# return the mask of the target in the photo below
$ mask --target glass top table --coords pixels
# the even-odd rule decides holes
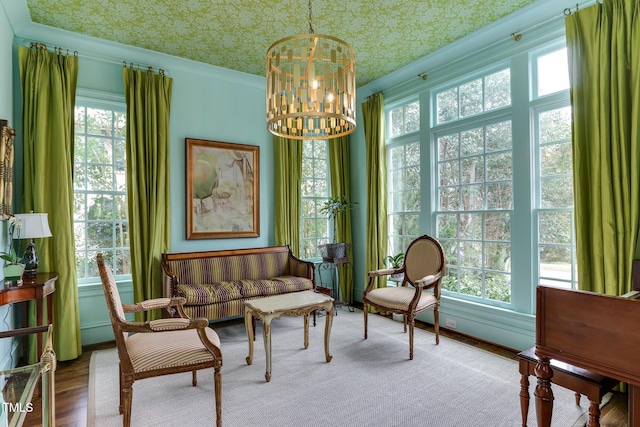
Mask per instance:
[[[56,357],[52,347],[52,325],[42,327],[30,328],[24,328],[25,333],[18,330],[1,333],[0,337],[9,337],[13,331],[15,336],[44,331],[46,335],[44,351],[39,362],[31,365],[16,367],[8,370],[0,371],[0,427],[17,427],[22,425],[28,413],[34,410],[32,400],[38,384],[38,379],[42,380],[41,394],[42,402],[42,427],[55,427],[55,384],[54,375],[56,364]]]

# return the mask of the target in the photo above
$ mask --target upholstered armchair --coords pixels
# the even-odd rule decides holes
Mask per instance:
[[[403,315],[404,332],[407,333],[407,323],[409,327],[410,360],[413,360],[413,349],[415,316],[429,309],[434,309],[434,324],[436,344],[439,344],[439,321],[440,283],[445,271],[445,261],[443,249],[437,240],[427,235],[423,235],[412,242],[407,249],[403,265],[398,268],[383,269],[369,272],[369,283],[363,294],[364,328],[364,338],[368,338],[368,315],[369,307],[372,307],[382,314],[394,313]],[[376,278],[393,274],[405,274],[400,286],[393,286],[374,288]]]
[[[207,318],[188,318],[181,307],[185,298],[162,298],[140,302],[136,304],[122,304],[112,271],[104,262],[102,254],[97,254],[97,262],[115,337],[120,364],[120,403],[119,410],[123,417],[123,427],[129,427],[131,420],[132,388],[134,381],[146,378],[177,373],[192,372],[192,385],[196,387],[197,381],[196,371],[200,369],[214,368],[214,383],[217,426],[222,426],[221,411],[221,375],[222,359],[219,337],[213,329],[209,328]],[[171,318],[142,322],[132,322],[125,319],[125,314],[144,311],[154,309],[177,310],[181,318]]]

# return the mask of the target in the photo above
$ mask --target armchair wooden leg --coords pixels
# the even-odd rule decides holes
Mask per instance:
[[[364,321],[364,339],[367,339],[368,337],[368,306],[365,302],[363,305]]]
[[[435,332],[436,344],[439,344],[439,312],[438,310],[434,310],[434,328]]]
[[[409,327],[409,331],[410,351],[410,360],[413,360],[413,353],[414,333],[414,324],[415,324],[413,316],[409,316],[411,317],[408,319]]]
[[[215,393],[216,417],[216,423],[217,427],[222,427],[221,404],[221,373],[219,365],[218,367],[215,367],[214,377]]]
[[[131,422],[132,390],[132,386],[128,384],[122,391],[122,396],[124,401],[123,404],[124,408],[123,409],[123,427],[130,427]]]
[[[197,384],[197,371],[195,370],[193,371],[192,372],[192,386],[194,386],[194,388]]]

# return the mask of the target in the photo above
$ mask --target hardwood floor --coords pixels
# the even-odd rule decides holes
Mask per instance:
[[[85,427],[87,422],[88,382],[91,351],[115,347],[115,343],[104,343],[83,348],[83,354],[77,360],[58,362],[56,377],[56,427]],[[601,427],[628,427],[626,394],[616,393],[608,404],[603,408],[601,418]],[[442,335],[515,360],[516,352],[512,350],[477,340],[459,333],[441,328]],[[34,398],[34,411],[27,416],[24,426],[41,426],[41,403],[39,398]],[[418,327],[433,332],[433,326],[422,322],[416,322]],[[582,401],[586,411],[588,405],[584,397]]]

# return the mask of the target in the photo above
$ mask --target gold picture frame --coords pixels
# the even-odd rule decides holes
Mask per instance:
[[[0,219],[9,219],[13,214],[13,209],[12,205],[13,197],[13,177],[14,155],[14,150],[15,130],[9,127],[7,120],[0,119]]]
[[[259,146],[186,138],[186,183],[187,239],[235,238],[240,237],[259,237]]]

